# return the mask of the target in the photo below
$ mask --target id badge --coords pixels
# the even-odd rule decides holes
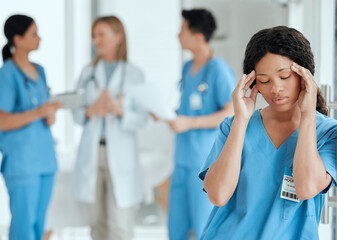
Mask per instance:
[[[281,198],[296,202],[298,202],[300,201],[297,196],[296,194],[295,185],[293,178],[292,172],[291,168],[286,168],[285,171],[283,179],[282,187],[281,192]]]
[[[196,92],[193,92],[190,96],[190,108],[193,110],[200,110],[202,107],[202,98],[200,94]]]

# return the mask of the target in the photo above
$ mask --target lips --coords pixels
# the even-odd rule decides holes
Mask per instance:
[[[287,102],[289,98],[284,96],[280,97],[276,97],[271,100],[276,104],[283,104]]]

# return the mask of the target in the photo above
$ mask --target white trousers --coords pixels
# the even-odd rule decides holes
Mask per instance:
[[[111,178],[107,162],[107,154],[105,146],[100,145],[99,152],[99,162],[96,193],[96,202],[91,207],[91,235],[93,240],[131,240],[133,236],[133,230],[135,214],[135,207],[125,208],[121,208],[117,207]]]

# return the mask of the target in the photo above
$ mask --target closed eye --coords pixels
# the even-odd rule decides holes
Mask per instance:
[[[262,84],[266,84],[270,82],[270,80],[266,81],[258,81]]]
[[[286,77],[279,77],[283,80],[290,78],[291,75],[290,75]]]

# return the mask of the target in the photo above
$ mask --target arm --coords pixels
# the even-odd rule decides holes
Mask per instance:
[[[178,133],[187,131],[193,129],[206,129],[217,128],[223,119],[227,117],[232,116],[234,112],[233,109],[233,105],[231,100],[230,102],[225,105],[222,109],[212,114],[207,115],[203,116],[195,116],[195,117],[179,115],[177,119],[172,121],[168,121],[169,124],[172,130]]]
[[[8,131],[17,129],[25,126],[42,117],[37,108],[33,110],[21,113],[13,114],[7,112],[1,111],[0,112],[0,130],[3,131]]]
[[[224,206],[232,196],[236,188],[239,178],[240,173],[242,152],[245,134],[249,121],[255,109],[256,96],[258,92],[255,86],[252,91],[250,97],[245,97],[245,94],[255,78],[255,73],[254,71],[247,76],[245,74],[239,82],[233,93],[234,108],[235,114],[232,126],[225,144],[218,159],[209,168],[204,180],[204,187],[208,194],[209,199],[215,206]]]
[[[301,77],[302,87],[299,97],[298,102],[301,112],[301,117],[298,137],[293,164],[293,171],[296,193],[299,199],[305,200],[314,197],[325,189],[331,184],[332,178],[326,171],[325,166],[318,152],[317,146],[316,125],[316,104],[317,86],[314,79],[309,70],[305,69],[297,64],[293,64],[291,68],[295,72]]]
[[[3,111],[0,110],[0,130],[3,131],[9,131],[24,127],[25,126],[37,120],[42,118],[46,118],[50,116],[54,116],[55,112],[64,104],[56,102],[54,103],[46,103],[43,105],[35,109],[28,111],[20,113],[11,113]],[[48,121],[46,125],[49,125]]]
[[[298,138],[294,157],[293,166],[293,174],[295,183],[296,193],[298,197],[303,200],[309,199],[315,196],[321,192],[329,186],[333,178],[326,171],[325,166],[318,152],[317,147],[316,132],[315,115],[310,116],[306,115],[301,118]]]
[[[210,202],[215,205],[220,207],[225,205],[232,196],[236,188],[239,178],[241,166],[241,159],[244,139],[247,126],[248,122],[240,120],[241,119],[234,118],[232,126],[229,135],[225,144],[218,159],[214,162],[208,170],[204,180],[204,187],[208,195]]]

